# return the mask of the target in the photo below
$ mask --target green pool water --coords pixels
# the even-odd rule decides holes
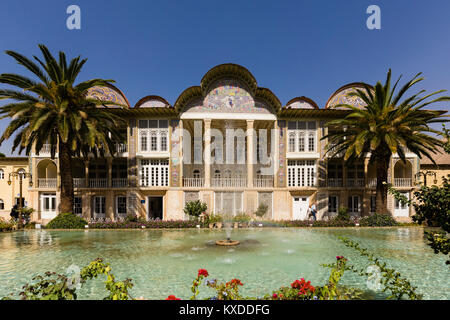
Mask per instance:
[[[250,296],[260,296],[301,277],[311,281],[313,285],[325,284],[330,272],[319,264],[334,262],[337,255],[345,255],[355,266],[369,266],[368,262],[351,249],[347,248],[338,240],[338,236],[346,236],[358,242],[409,279],[427,299],[450,299],[450,285],[449,268],[445,264],[445,256],[435,254],[426,244],[422,228],[393,228],[371,229],[366,228],[306,229],[256,228],[232,230],[232,238],[241,241],[241,245],[233,248],[215,246],[213,241],[225,238],[225,230],[134,230],[112,231],[101,230],[59,231],[34,230],[0,234],[0,298],[12,292],[19,293],[22,285],[30,281],[34,275],[50,271],[65,273],[69,266],[74,265],[81,267],[97,257],[101,257],[111,264],[114,273],[118,279],[132,278],[135,285],[131,294],[136,297],[143,296],[150,299],[164,299],[170,294],[186,299],[190,297],[190,288],[199,268],[207,268],[211,277],[226,281],[238,277],[243,283],[242,294]],[[106,296],[102,278],[86,283],[79,292],[79,299],[98,299]],[[367,279],[348,271],[343,277],[342,284],[358,287],[367,291]],[[203,287],[201,297],[212,295],[211,289]],[[382,293],[368,291],[376,298],[384,298]]]

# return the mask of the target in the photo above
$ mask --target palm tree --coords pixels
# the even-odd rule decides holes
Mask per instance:
[[[441,90],[422,96],[424,89],[413,95],[402,99],[407,91],[424,79],[419,73],[404,85],[394,97],[394,94],[401,76],[391,89],[391,70],[389,70],[384,86],[379,82],[373,87],[365,84],[364,89],[357,89],[348,95],[364,100],[366,107],[359,108],[346,104],[337,105],[334,107],[345,107],[352,110],[346,117],[328,122],[326,126],[336,128],[337,131],[331,131],[321,139],[329,139],[326,148],[328,153],[333,156],[342,153],[345,161],[349,161],[364,157],[370,152],[370,163],[375,163],[377,176],[376,195],[376,207],[378,212],[387,213],[387,187],[388,168],[392,154],[397,153],[401,160],[406,163],[405,154],[407,148],[421,159],[424,155],[433,161],[432,152],[436,151],[436,146],[441,146],[443,142],[427,133],[439,134],[439,132],[431,128],[430,124],[438,122],[447,122],[442,111],[432,110],[424,110],[425,107],[435,103],[450,100],[449,96],[433,97],[447,90]],[[432,96],[433,100],[428,99]]]
[[[86,157],[92,150],[99,150],[99,154],[104,155],[106,151],[113,155],[115,143],[121,139],[118,128],[122,123],[119,117],[109,112],[105,112],[105,106],[118,103],[110,101],[104,101],[88,97],[88,90],[95,86],[106,86],[115,81],[100,79],[92,79],[75,84],[75,81],[87,59],[73,58],[68,65],[64,52],[59,52],[59,62],[54,58],[45,45],[39,45],[44,61],[34,56],[37,63],[14,51],[6,51],[6,53],[31,72],[36,79],[30,78],[16,74],[0,74],[0,83],[14,86],[17,90],[5,89],[0,89],[0,99],[10,99],[14,101],[0,107],[1,119],[9,117],[12,119],[0,138],[0,144],[16,133],[13,143],[12,152],[19,148],[19,154],[24,151],[28,156],[34,146],[37,154],[46,143],[51,144],[51,156],[53,160],[57,149],[59,157],[61,183],[60,188],[60,212],[73,212],[73,204],[74,200],[71,158],[78,156]]]

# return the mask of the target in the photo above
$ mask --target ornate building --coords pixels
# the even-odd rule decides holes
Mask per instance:
[[[367,215],[375,211],[376,172],[367,159],[346,165],[340,157],[330,157],[325,154],[326,141],[320,139],[329,132],[325,124],[328,120],[345,116],[349,110],[332,108],[340,102],[362,107],[362,101],[347,96],[348,92],[363,85],[355,82],[342,87],[332,94],[325,106],[321,108],[312,100],[303,96],[292,99],[284,107],[270,89],[259,87],[253,75],[244,67],[233,64],[224,64],[215,67],[205,74],[199,85],[184,90],[173,105],[160,96],[150,95],[142,98],[134,107],[130,106],[124,94],[115,87],[95,88],[90,95],[128,107],[108,106],[108,112],[114,112],[127,119],[126,141],[117,145],[117,154],[105,158],[73,159],[75,195],[75,212],[86,218],[117,218],[133,212],[147,218],[159,218],[167,220],[185,218],[183,208],[187,201],[199,199],[207,204],[208,211],[218,213],[253,213],[261,203],[268,205],[267,219],[305,219],[308,206],[313,202],[318,206],[318,219],[336,214],[339,207],[347,207],[353,215]],[[58,188],[59,180],[58,157],[50,159],[49,146],[44,146],[39,154],[33,153],[30,158],[30,169],[35,184],[29,190],[30,203],[36,210],[35,219],[46,222],[58,213]],[[418,158],[413,154],[407,154],[407,164],[402,163],[394,154],[389,171],[389,181],[408,196],[413,189],[413,178],[419,166]],[[392,214],[399,219],[409,219],[412,211],[389,198],[388,205]]]

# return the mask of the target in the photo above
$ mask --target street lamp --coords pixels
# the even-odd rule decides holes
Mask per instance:
[[[437,184],[436,172],[427,170],[425,171],[420,171],[416,173],[417,179],[418,181],[420,178],[420,176],[423,176],[424,180],[424,186],[427,186],[427,176],[434,176],[433,184]]]
[[[12,182],[11,177],[15,177],[19,178],[20,193],[19,196],[19,218],[18,227],[20,230],[23,226],[22,215],[22,208],[23,210],[22,201],[23,197],[22,188],[23,181],[21,181],[25,178],[30,178],[30,182],[29,183],[30,187],[32,187],[33,183],[31,179],[32,177],[31,173],[27,173],[19,170],[20,171],[8,173],[10,174],[9,175],[8,185],[11,185]]]

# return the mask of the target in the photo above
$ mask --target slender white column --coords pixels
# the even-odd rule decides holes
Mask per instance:
[[[254,154],[254,120],[246,120],[247,126],[247,186],[250,188],[254,187],[253,186],[253,176]]]
[[[205,132],[204,137],[205,150],[204,153],[205,178],[205,187],[208,188],[211,186],[210,179],[210,175],[211,153],[211,119],[204,119]]]

